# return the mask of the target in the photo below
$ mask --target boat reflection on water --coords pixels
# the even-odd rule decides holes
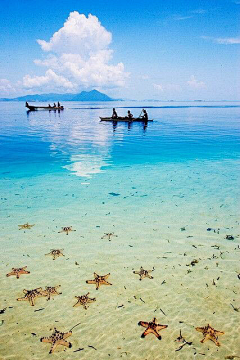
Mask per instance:
[[[148,121],[143,122],[139,123],[141,122],[136,123],[141,126],[142,126],[143,132],[146,132],[148,125]],[[112,121],[113,131],[113,133],[116,132],[118,125],[118,121]],[[127,122],[126,121],[125,126],[126,124],[129,132],[131,130],[133,126],[133,122],[129,121],[131,122]],[[136,126],[135,124],[134,126]]]
[[[52,114],[57,114],[55,113],[59,114],[59,118],[60,116],[60,115],[62,111],[63,110],[57,109],[52,109],[46,112],[50,113],[48,114],[54,113]],[[36,113],[36,111],[28,110],[26,111],[28,119],[29,117],[30,113],[31,115]]]
[[[116,130],[118,125],[118,122],[117,121],[113,121],[112,123],[113,127],[113,134]]]

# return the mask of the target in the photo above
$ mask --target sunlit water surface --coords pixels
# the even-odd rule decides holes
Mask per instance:
[[[0,262],[0,279],[1,283],[0,308],[6,310],[0,314],[0,358],[24,360],[55,358],[62,359],[132,359],[143,360],[178,359],[223,359],[227,356],[240,355],[239,343],[240,317],[239,278],[239,152],[239,103],[95,103],[65,103],[65,109],[62,113],[42,111],[26,113],[24,103],[0,102],[1,249]],[[129,107],[137,117],[143,106],[152,106],[147,110],[155,122],[147,124],[124,124],[99,123],[99,116],[109,116],[114,105],[120,115],[124,115]],[[61,285],[61,294],[48,301],[44,298],[37,298],[35,306],[15,300],[23,295],[23,289]],[[50,344],[40,342],[41,336],[50,336],[54,327],[65,333],[78,323],[71,336],[72,349],[58,346],[53,355],[48,355]],[[161,333],[161,342],[152,333],[142,340],[143,327],[138,326],[139,321],[151,321],[155,316],[158,323],[169,325]],[[220,348],[210,341],[201,344],[202,334],[194,329],[208,325],[226,333],[219,337]],[[112,286],[101,286],[97,292],[94,285],[87,284],[86,280],[93,279],[94,272],[100,275],[110,274],[108,279]],[[76,301],[75,297],[88,293],[97,300],[86,310],[82,307],[73,307]],[[24,267],[31,272],[27,275],[5,277],[12,267]],[[141,281],[133,271],[141,268],[152,271],[153,279],[145,278]],[[181,331],[187,341],[193,343],[176,352],[180,344],[175,341]],[[63,249],[64,256],[53,261],[52,256],[44,256],[52,249]],[[59,232],[63,226],[71,226],[74,230],[67,235]],[[29,230],[19,230],[18,224],[36,224]],[[102,236],[106,233],[115,233],[110,242]],[[235,239],[227,240],[225,235],[232,235]]]

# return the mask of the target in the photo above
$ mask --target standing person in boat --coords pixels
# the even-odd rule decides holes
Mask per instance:
[[[58,106],[59,109],[61,106],[59,100],[58,103],[57,107]]]
[[[128,112],[128,116],[127,114],[128,119],[132,120],[133,118],[133,113],[132,115],[129,109]]]
[[[148,121],[148,115],[146,110],[144,108],[143,110],[143,115],[142,116],[143,120]]]
[[[116,108],[113,108],[113,112],[112,117],[113,119],[117,119],[118,117],[117,113],[115,109]]]

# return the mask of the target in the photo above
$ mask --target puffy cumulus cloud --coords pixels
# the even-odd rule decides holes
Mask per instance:
[[[8,95],[16,92],[16,88],[12,85],[10,81],[6,79],[0,79],[0,94],[4,95]]]
[[[79,14],[76,10],[75,12],[70,13],[69,17],[60,30],[54,33],[49,42],[42,40],[37,40],[37,41],[44,51],[51,52],[49,51],[59,54],[65,53],[78,54],[82,56],[88,56],[86,55],[93,52],[97,52],[109,46],[112,40],[112,35],[102,26],[97,17],[90,14],[87,18],[84,14]]]
[[[61,29],[54,33],[48,42],[44,40],[37,40],[43,51],[50,53],[44,58],[35,60],[35,64],[41,66],[48,68],[44,76],[34,76],[26,75],[23,80],[23,84],[27,88],[46,86],[57,88],[63,88],[73,92],[82,87],[88,88],[93,87],[111,88],[125,85],[125,81],[129,74],[125,72],[123,62],[116,65],[110,64],[114,53],[109,47],[112,40],[112,35],[101,24],[96,16],[90,15],[88,17],[75,11],[71,13]]]
[[[187,81],[187,83],[191,88],[196,89],[204,88],[205,87],[205,83],[202,81],[198,81],[193,74],[192,76],[191,76],[189,81]]]
[[[60,88],[65,89],[75,89],[77,86],[70,81],[68,80],[64,77],[60,75],[57,75],[53,70],[49,69],[50,70],[47,70],[44,76],[36,76],[30,77],[32,76],[26,75],[23,79],[23,86],[26,88],[42,87],[44,86],[46,90],[46,87],[50,84],[54,84]]]

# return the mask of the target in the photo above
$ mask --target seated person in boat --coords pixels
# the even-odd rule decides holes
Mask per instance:
[[[59,101],[57,106],[60,108],[61,106]]]
[[[27,101],[25,104],[25,107],[28,107],[29,105]]]
[[[148,121],[148,115],[146,110],[144,108],[143,110],[143,115],[142,116],[143,120]]]
[[[128,110],[128,114],[127,117],[132,120],[133,118],[133,114],[131,114],[130,110]]]
[[[51,108],[51,106],[52,105],[48,104],[48,107]]]
[[[56,108],[57,107],[55,103],[54,103],[53,107]]]
[[[115,109],[116,108],[113,108],[113,112],[112,117],[113,119],[117,119],[118,117],[117,113]]]

